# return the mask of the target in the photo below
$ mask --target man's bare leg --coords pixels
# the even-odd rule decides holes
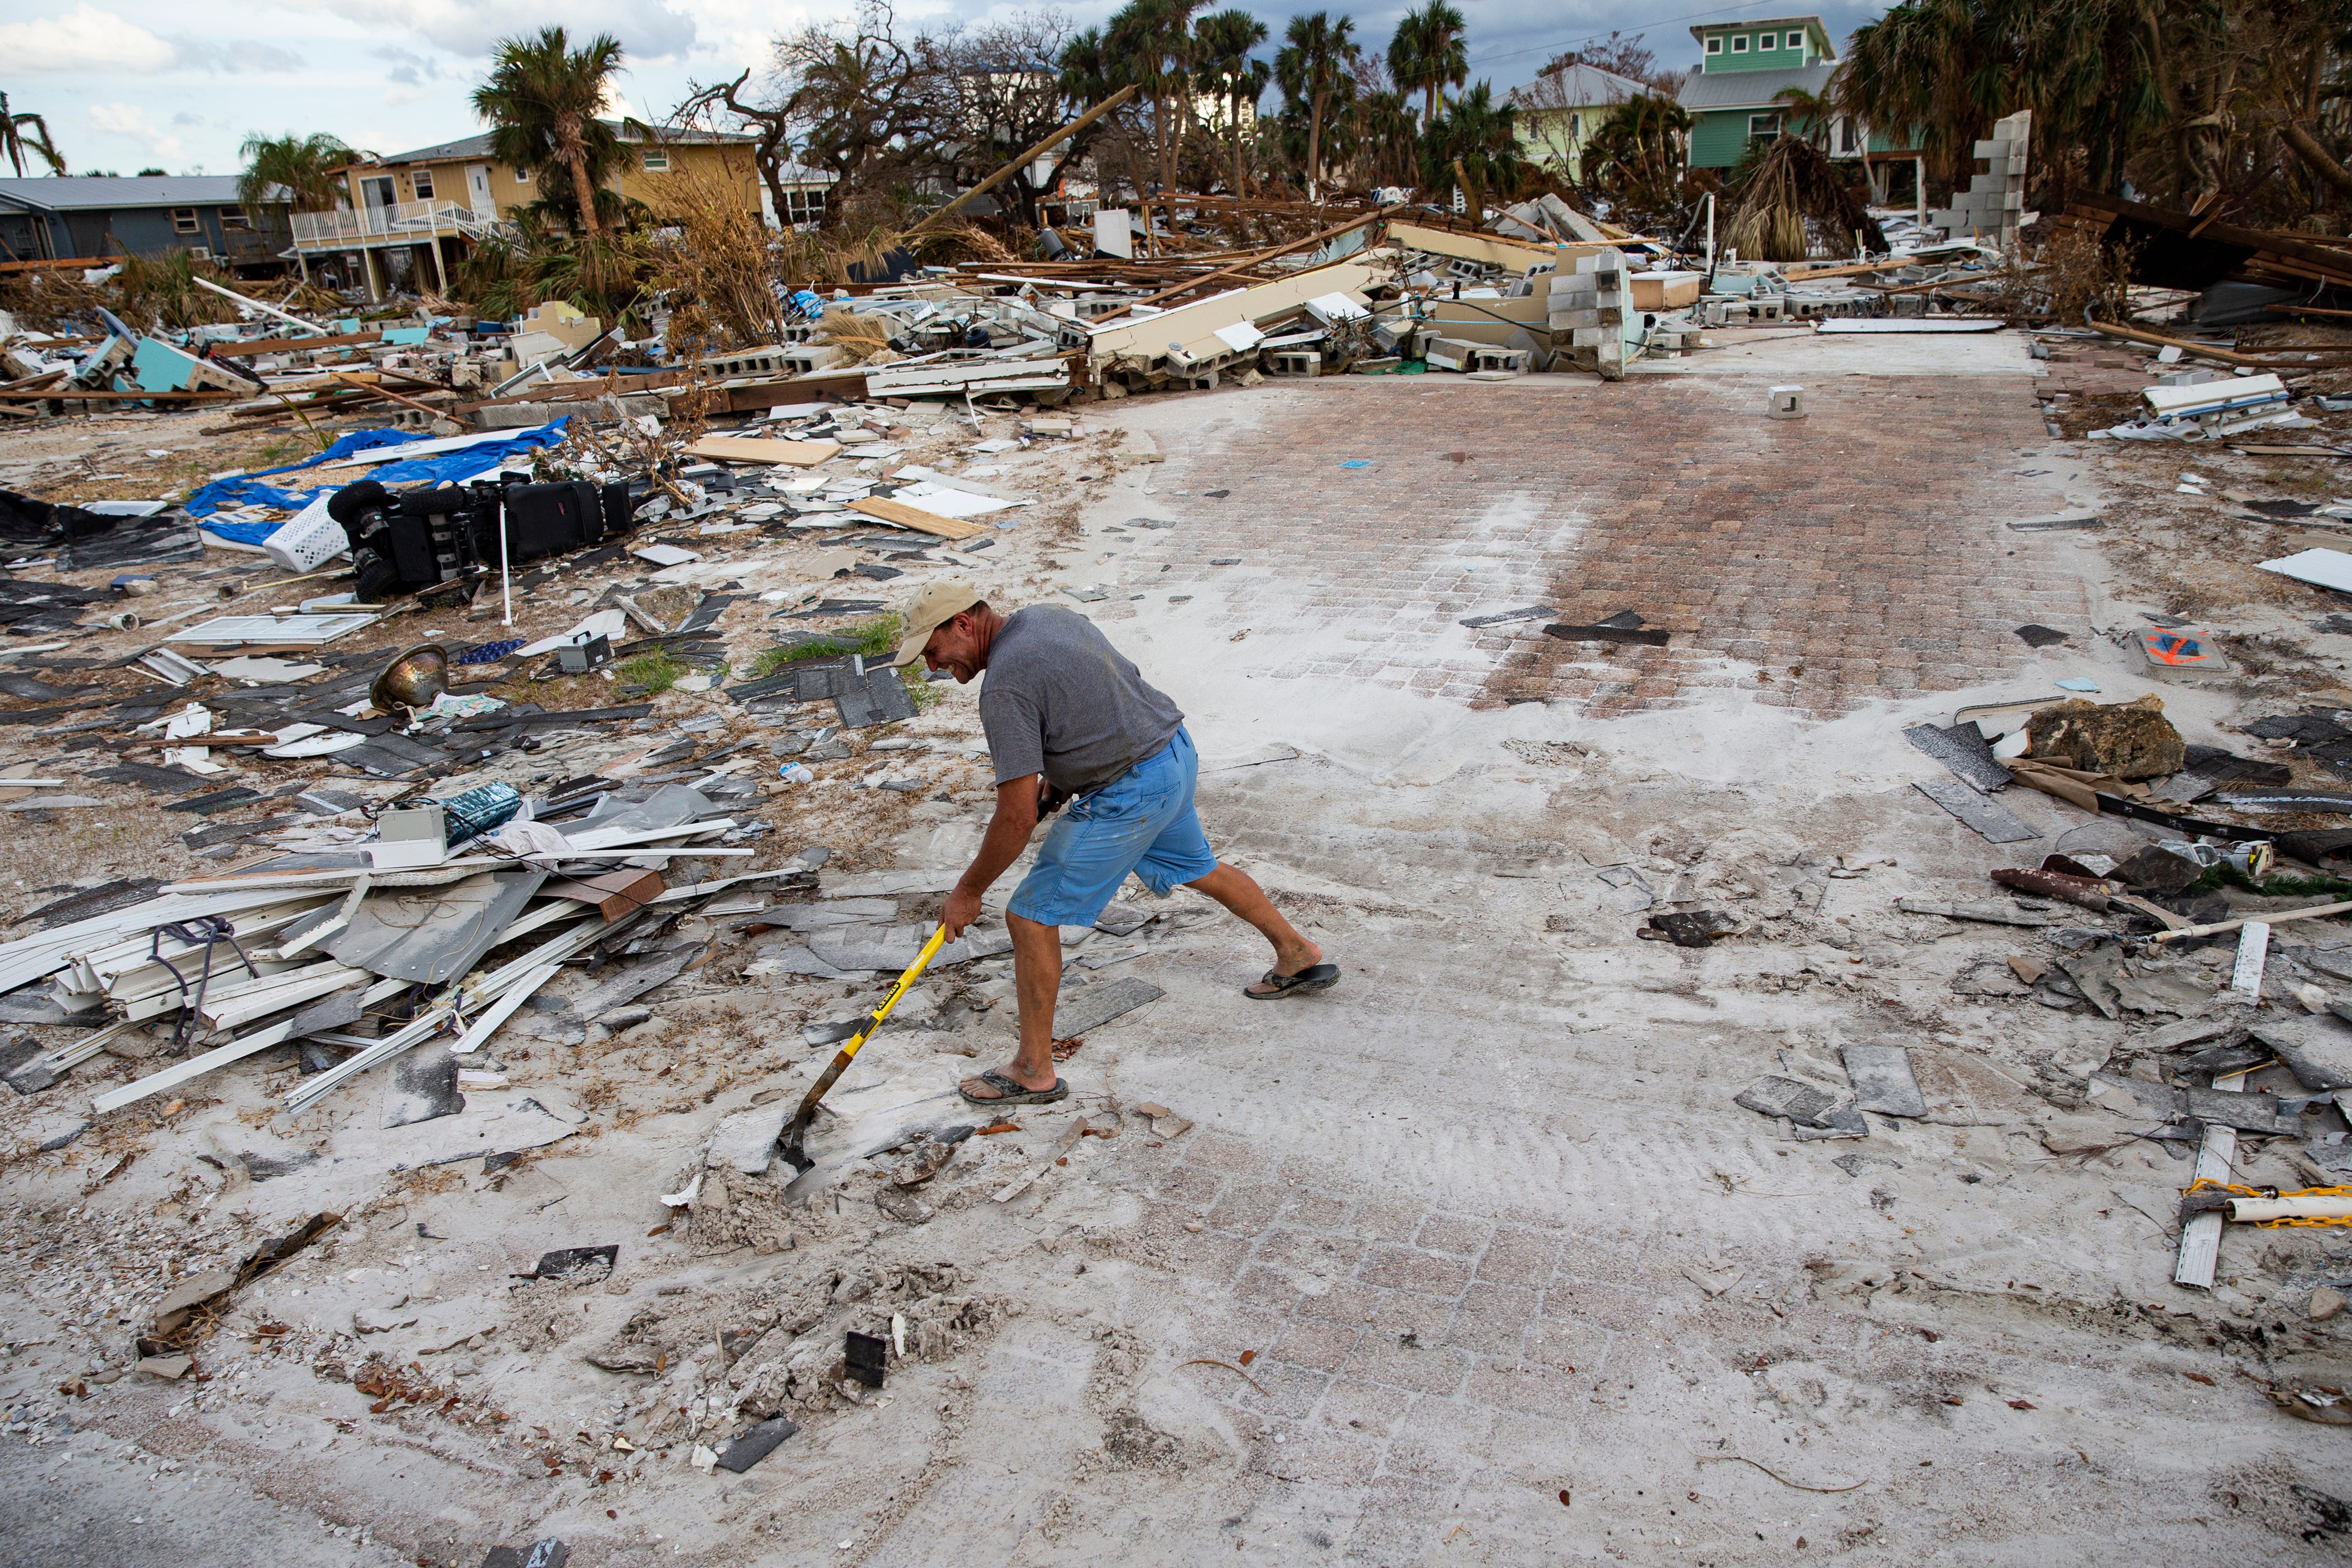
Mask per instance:
[[[1032,1089],[1049,1089],[1057,1079],[1052,1054],[1053,1025],[1062,965],[1059,928],[1034,921],[1008,911],[1005,919],[1013,947],[1021,1045],[1004,1075]],[[968,1098],[984,1100],[1001,1097],[999,1089],[976,1077],[962,1082]]]
[[[1276,973],[1292,976],[1323,961],[1322,950],[1297,932],[1274,906],[1255,880],[1240,870],[1220,861],[1214,872],[1186,885],[1210,897],[1260,931],[1275,949]],[[1266,995],[1276,990],[1260,982],[1246,989]]]

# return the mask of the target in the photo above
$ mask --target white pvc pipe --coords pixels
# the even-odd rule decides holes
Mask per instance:
[[[2335,1196],[2324,1197],[2283,1196],[2278,1198],[2240,1198],[2231,1200],[2229,1205],[2231,1218],[2242,1222],[2256,1222],[2287,1218],[2352,1219],[2352,1197]]]
[[[326,335],[325,330],[310,321],[215,284],[202,278],[194,278],[194,281],[200,287],[236,302],[239,306],[265,315],[276,318],[299,328],[307,334]]]

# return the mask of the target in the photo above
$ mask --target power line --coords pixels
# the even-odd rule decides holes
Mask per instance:
[[[1597,33],[1582,38],[1552,45],[1533,46],[1476,57],[1466,63],[1473,66],[1531,54],[1560,51],[1600,41],[1608,35]],[[1643,32],[1634,35],[1637,38],[1651,29],[1754,9],[1753,5],[1742,5],[1665,18],[1644,25]]]

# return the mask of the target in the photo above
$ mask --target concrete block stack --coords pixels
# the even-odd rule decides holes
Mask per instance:
[[[1612,381],[1622,377],[1625,356],[1624,324],[1627,292],[1627,268],[1622,252],[1610,249],[1577,257],[1573,272],[1552,273],[1548,301],[1549,329],[1555,333],[1568,332],[1574,362]]]
[[[1994,123],[1991,138],[1974,142],[1973,157],[1987,162],[1987,173],[1973,174],[1968,191],[1954,194],[1952,207],[1930,211],[1927,221],[1955,238],[1974,236],[1992,243],[2006,255],[2017,245],[2026,176],[2031,130],[2031,110],[2021,110]]]

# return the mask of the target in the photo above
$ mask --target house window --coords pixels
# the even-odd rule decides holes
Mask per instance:
[[[428,201],[434,198],[435,189],[433,175],[429,170],[412,171],[411,178],[415,200]]]
[[[223,230],[250,230],[252,226],[245,210],[238,206],[224,206],[218,209],[218,219]]]
[[[201,229],[197,211],[194,207],[173,208],[173,219],[175,234],[195,234]]]
[[[1750,114],[1748,121],[1748,133],[1751,138],[1770,138],[1780,134],[1782,116],[1777,112]]]
[[[667,172],[670,167],[670,157],[667,149],[648,148],[642,153],[642,168],[649,173]]]
[[[1778,34],[1766,34],[1758,36],[1757,46],[1759,52],[1769,52],[1777,47]]]
[[[1707,55],[1717,55],[1722,52],[1723,39],[1720,36],[1710,36],[1706,39],[1705,51]]]
[[[1801,31],[1788,33],[1786,38],[1786,47],[1792,49],[1801,49],[1804,45],[1804,34]]]
[[[1570,123],[1570,137],[1572,141],[1580,141],[1582,135],[1580,113],[1571,112]]]
[[[1851,116],[1840,118],[1837,123],[1837,149],[1842,153],[1853,153],[1860,150],[1858,130],[1854,121]]]
[[[814,187],[795,187],[787,190],[785,222],[793,226],[821,222],[825,212],[826,192],[823,186]]]
[[[1748,52],[1749,39],[1748,36],[1743,35],[1733,37],[1731,53],[1737,54]]]
[[[519,167],[514,172],[514,178],[517,184],[529,184],[534,180],[532,171]]]

